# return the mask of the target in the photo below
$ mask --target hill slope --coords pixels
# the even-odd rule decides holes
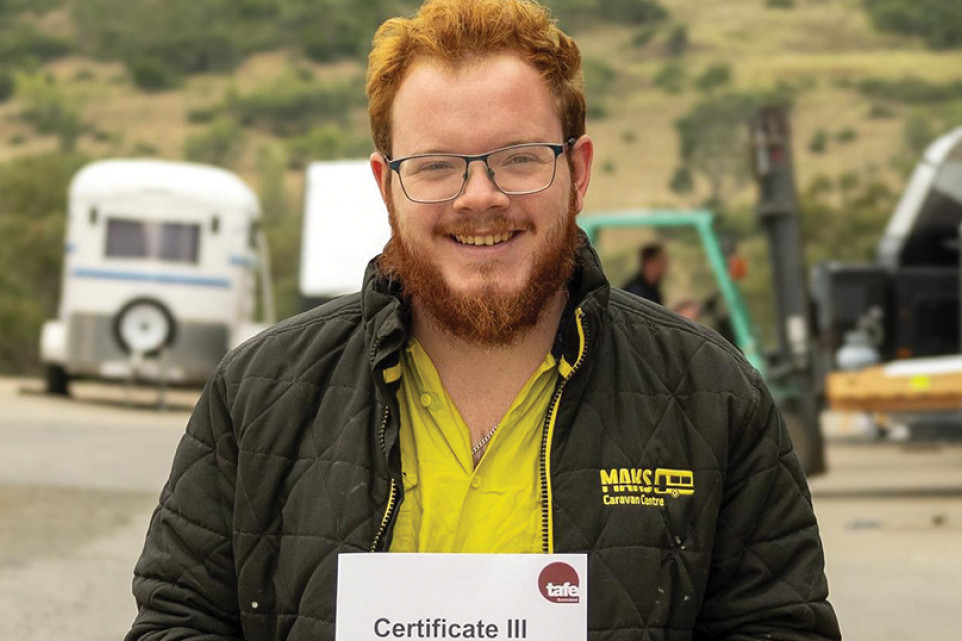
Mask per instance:
[[[921,39],[881,34],[874,29],[860,0],[796,0],[792,8],[769,8],[764,0],[729,0],[723,3],[671,0],[668,19],[629,26],[609,24],[569,24],[584,52],[590,105],[589,132],[596,140],[597,158],[585,213],[623,209],[697,206],[710,195],[707,177],[689,166],[687,190],[675,180],[684,164],[675,123],[699,105],[775,91],[792,99],[798,181],[809,208],[810,257],[868,258],[877,235],[920,147],[939,131],[962,121],[962,70],[957,51],[927,50]],[[362,58],[323,64],[311,59],[302,45],[246,52],[233,71],[186,74],[166,90],[145,92],[135,84],[129,60],[91,58],[78,31],[74,1],[38,0],[6,14],[7,27],[0,26],[0,50],[15,51],[30,33],[33,50],[52,52],[49,59],[35,58],[0,71],[0,170],[34,156],[75,148],[87,158],[145,156],[215,162],[232,168],[262,193],[273,250],[280,313],[296,312],[296,276],[303,165],[313,159],[365,155],[370,149],[361,83],[364,67]],[[765,246],[751,233],[753,188],[745,171],[748,154],[737,135],[722,155],[735,160],[724,177],[725,226],[747,238],[741,248],[759,264],[746,286],[759,319],[767,318]],[[672,290],[700,295],[710,290],[690,239],[680,238]],[[617,283],[632,267],[632,250],[647,233],[625,233],[604,242],[610,272]],[[53,225],[48,234],[49,251],[58,252],[62,230]],[[273,5],[267,0],[245,0],[240,5],[253,12]],[[577,4],[569,0],[547,4],[562,8]],[[17,215],[0,205],[0,218]],[[4,75],[10,94],[3,100]]]

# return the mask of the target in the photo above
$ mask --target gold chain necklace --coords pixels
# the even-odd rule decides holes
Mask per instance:
[[[472,457],[476,456],[481,449],[488,443],[500,426],[500,423],[497,423],[490,431],[485,434],[479,442],[472,447]]]

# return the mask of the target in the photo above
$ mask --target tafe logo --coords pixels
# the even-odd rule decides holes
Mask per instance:
[[[577,572],[568,564],[561,562],[548,564],[541,572],[538,579],[539,590],[546,600],[556,603],[578,603],[580,599],[580,582]]]

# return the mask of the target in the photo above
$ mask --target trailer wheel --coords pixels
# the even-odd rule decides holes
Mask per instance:
[[[69,396],[69,376],[64,368],[58,365],[47,365],[45,373],[45,384],[46,392],[51,395],[62,396]]]
[[[113,331],[115,339],[123,351],[128,354],[136,352],[149,356],[154,356],[163,348],[172,344],[176,336],[177,328],[173,315],[165,305],[153,298],[138,298],[127,303],[116,315],[113,322]]]

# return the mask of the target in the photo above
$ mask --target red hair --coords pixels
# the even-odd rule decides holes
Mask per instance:
[[[369,116],[375,149],[390,156],[392,130],[391,111],[397,91],[407,72],[415,62],[428,59],[454,64],[489,54],[503,52],[516,52],[539,71],[557,103],[564,139],[579,137],[585,133],[586,105],[581,67],[581,54],[575,42],[558,28],[546,8],[532,0],[427,0],[413,18],[392,18],[383,23],[375,35],[368,63],[366,91],[369,102]]]

